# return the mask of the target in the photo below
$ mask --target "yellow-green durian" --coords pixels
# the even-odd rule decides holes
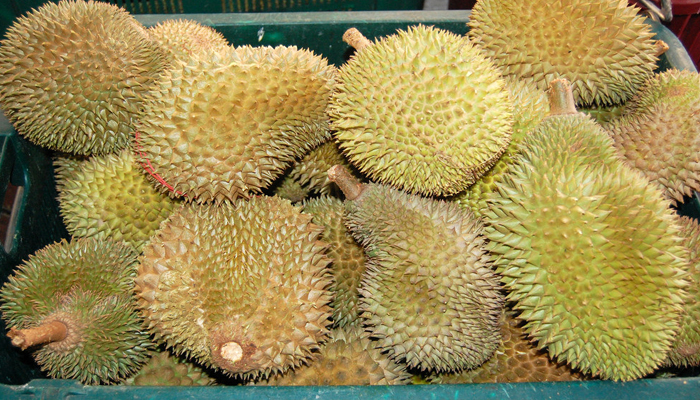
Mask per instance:
[[[565,364],[555,362],[550,359],[546,351],[538,350],[528,338],[511,311],[505,311],[501,320],[501,344],[489,360],[475,369],[462,371],[458,373],[434,375],[428,378],[429,383],[446,384],[483,383],[537,382],[544,381],[564,381],[581,380],[583,377]]]
[[[157,44],[148,39],[145,28],[123,9],[104,2],[62,0],[56,3],[50,2],[17,19],[6,33],[6,37],[0,44],[0,106],[19,133],[34,143],[54,150],[83,155],[117,152],[127,146],[134,128],[135,119],[143,104],[144,97],[166,65],[166,56]]]
[[[441,29],[419,25],[369,43],[356,29],[346,32],[345,38],[357,51],[340,69],[339,82],[330,104],[331,125],[340,148],[351,164],[370,179],[414,194],[443,196],[456,194],[473,183],[494,164],[509,144],[513,125],[512,106],[500,74],[491,62],[466,38]]]
[[[326,109],[337,70],[324,59],[310,51],[287,46],[269,47],[242,47],[208,52],[206,56],[196,57],[180,63],[166,71],[158,82],[158,88],[152,91],[139,124],[135,147],[139,156],[162,189],[174,196],[182,195],[189,201],[220,203],[261,193],[295,160],[330,138]]]
[[[335,279],[329,290],[334,294],[331,305],[333,309],[332,318],[334,326],[342,327],[355,321],[358,317],[359,295],[358,288],[365,269],[366,258],[363,249],[354,239],[344,224],[345,207],[342,200],[327,195],[305,201],[302,205],[303,212],[313,215],[312,222],[325,228],[321,239],[329,244],[328,256],[332,259],[330,268]]]
[[[290,172],[289,176],[311,191],[323,195],[341,195],[340,191],[336,185],[329,180],[327,173],[328,170],[335,165],[342,165],[347,168],[352,169],[350,165],[339,149],[338,144],[334,141],[328,141],[310,152],[299,161]]]
[[[84,238],[54,243],[31,255],[15,272],[3,286],[0,295],[2,316],[9,328],[13,344],[23,349],[31,347],[35,350],[33,356],[41,368],[49,377],[61,379],[76,379],[85,384],[110,384],[119,382],[134,373],[147,361],[152,344],[151,339],[135,306],[132,294],[137,264],[137,253],[126,244],[103,239]]]
[[[523,328],[540,349],[546,349],[551,357],[585,373],[605,379],[630,380],[647,375],[663,362],[678,330],[685,295],[687,251],[682,244],[676,217],[661,192],[640,174],[624,165],[617,156],[610,138],[591,118],[576,111],[572,94],[567,81],[554,81],[550,91],[552,115],[541,122],[523,143],[520,154],[502,183],[490,199],[485,219],[489,250],[519,319],[527,322]]]
[[[693,71],[672,69],[652,76],[628,103],[624,115],[605,126],[614,141],[615,147],[626,162],[662,188],[665,196],[675,203],[684,202],[684,196],[691,196],[694,191],[700,190],[700,74]]]
[[[534,83],[514,78],[509,76],[506,80],[506,87],[510,94],[511,100],[514,105],[514,121],[512,139],[507,149],[491,169],[482,176],[475,183],[459,194],[453,199],[463,206],[467,206],[477,215],[481,215],[485,207],[488,196],[499,184],[508,170],[508,166],[513,162],[513,158],[517,155],[519,145],[529,132],[535,126],[549,113],[549,105],[544,91],[540,90]]]
[[[700,365],[700,226],[697,220],[690,217],[684,216],[680,218],[681,232],[684,242],[690,253],[688,268],[689,275],[688,298],[684,306],[684,313],[682,317],[680,329],[668,354],[666,365],[682,367],[695,367]]]
[[[144,386],[200,386],[215,385],[216,382],[205,370],[193,363],[180,357],[175,356],[165,349],[160,349],[151,352],[149,360],[140,369],[136,374],[125,380],[125,385]]]
[[[498,323],[503,305],[503,295],[485,249],[485,239],[482,233],[483,226],[473,214],[454,203],[409,194],[388,186],[373,183],[359,184],[343,167],[335,166],[328,172],[346,195],[346,214],[345,223],[355,239],[363,246],[367,258],[366,269],[360,285],[360,316],[370,336],[391,359],[422,371],[443,372],[474,368],[486,361],[499,345],[500,336]]]
[[[163,342],[178,355],[185,355],[198,363],[244,379],[263,376],[297,366],[310,359],[329,335],[331,293],[327,290],[332,280],[327,267],[326,244],[318,239],[324,229],[310,222],[312,217],[282,198],[257,196],[219,205],[187,203],[173,213],[144,249],[140,262],[135,292],[149,327],[159,341]]]
[[[199,54],[203,54],[213,49],[225,49],[230,45],[221,33],[210,27],[193,20],[181,19],[174,20],[165,20],[152,27],[148,28],[149,37],[160,45],[168,55],[171,61],[187,61],[192,57]]]
[[[126,241],[139,251],[155,232],[162,221],[168,217],[178,203],[157,190],[148,180],[129,149],[125,149],[118,154],[109,154],[102,156],[94,156],[88,160],[80,161],[65,157],[56,160],[57,170],[57,186],[60,212],[69,233],[74,237],[95,237]]]
[[[267,380],[255,383],[256,385],[283,386],[328,386],[351,385],[400,385],[409,383],[411,376],[406,370],[405,365],[395,363],[379,350],[371,340],[366,337],[360,325],[356,323],[332,330],[330,339],[320,350],[319,354],[308,364],[282,374],[273,375]]]
[[[511,75],[534,82],[543,91],[553,79],[565,78],[571,82],[576,103],[582,105],[611,105],[623,103],[639,88],[655,69],[658,51],[650,26],[644,23],[644,17],[638,14],[638,8],[627,4],[627,0],[562,0],[533,2],[526,0],[478,0],[473,8],[468,25],[470,29],[468,35],[503,71],[505,75]]]

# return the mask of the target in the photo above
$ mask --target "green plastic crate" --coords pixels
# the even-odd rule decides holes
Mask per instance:
[[[594,381],[503,384],[378,386],[368,387],[349,386],[345,387],[155,387],[85,386],[74,380],[46,380],[29,355],[12,346],[5,335],[6,329],[0,319],[0,399],[10,398],[75,399],[83,398],[142,399],[276,399],[388,398],[411,399],[541,399],[558,398],[629,399],[700,398],[700,377],[637,380],[630,382]],[[470,11],[455,10],[447,11],[268,13],[246,14],[141,15],[136,18],[149,27],[167,18],[189,18],[216,28],[233,44],[271,45],[295,45],[309,49],[328,58],[330,62],[339,66],[347,60],[352,50],[340,39],[347,28],[356,27],[369,38],[384,36],[418,23],[435,26],[461,34],[466,33]],[[4,283],[15,267],[30,254],[48,244],[68,236],[59,214],[50,152],[36,147],[17,135],[7,120],[0,116],[0,194],[4,193],[10,184],[20,188],[13,212],[14,230],[4,252],[0,247],[0,284]],[[671,48],[660,58],[659,69],[677,68],[695,70],[689,55],[672,32],[659,23],[648,21],[658,38],[665,41]],[[700,218],[700,202],[697,194],[678,207],[680,213]]]

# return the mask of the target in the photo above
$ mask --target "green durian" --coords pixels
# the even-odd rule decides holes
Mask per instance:
[[[293,46],[263,47],[242,46],[208,53],[178,64],[164,73],[146,103],[143,117],[139,121],[135,150],[160,188],[173,196],[184,196],[188,201],[220,203],[261,193],[296,159],[330,138],[326,111],[337,70],[323,58],[307,50],[300,50]]]
[[[150,39],[158,43],[167,53],[171,61],[182,61],[186,62],[194,55],[204,54],[213,49],[224,49],[228,48],[229,44],[222,34],[211,27],[202,24],[194,20],[180,19],[174,20],[165,20],[152,27],[148,28],[148,32]]]
[[[285,175],[273,188],[273,195],[289,200],[293,203],[298,203],[306,199],[310,196],[311,192],[309,189],[303,186],[299,182],[288,175]]]
[[[393,360],[422,371],[443,372],[474,368],[486,361],[499,345],[500,337],[498,322],[503,305],[503,296],[498,284],[498,279],[490,265],[480,222],[472,213],[451,202],[441,201],[409,194],[387,186],[373,183],[359,184],[342,166],[334,166],[328,173],[346,195],[346,225],[354,237],[363,247],[367,257],[366,270],[360,285],[360,314],[366,329],[379,348]]]
[[[689,367],[695,367],[700,365],[700,226],[697,220],[690,217],[684,216],[680,218],[681,234],[690,254],[688,268],[689,274],[688,299],[684,306],[684,311],[681,321],[681,326],[666,360],[666,366]]]
[[[202,386],[215,385],[216,381],[203,369],[189,361],[171,354],[165,348],[151,352],[151,356],[146,364],[134,375],[129,378],[124,382],[126,385],[143,386]]]
[[[514,158],[518,153],[518,147],[529,132],[535,126],[550,112],[545,92],[536,87],[533,83],[509,77],[506,81],[506,87],[510,94],[511,100],[514,105],[514,123],[511,143],[503,154],[491,169],[465,190],[453,198],[460,204],[470,208],[475,215],[480,216],[485,208],[488,196],[498,185],[502,180]]]
[[[340,148],[351,164],[370,179],[415,194],[443,196],[456,194],[473,183],[494,164],[510,143],[513,123],[512,106],[500,74],[489,60],[466,38],[441,29],[417,25],[371,43],[355,29],[348,30],[343,38],[357,50],[350,60],[340,68],[339,81],[330,103],[331,125]]]
[[[655,75],[649,79],[628,104],[623,115],[606,126],[616,148],[628,165],[638,170],[651,181],[661,186],[666,197],[674,203],[682,203],[685,196],[691,196],[694,191],[700,190],[700,104],[700,74],[693,71],[681,71],[672,69]]]
[[[504,286],[520,320],[527,321],[523,328],[540,349],[546,349],[551,357],[585,373],[605,379],[629,380],[641,377],[651,372],[663,362],[678,329],[685,295],[687,251],[682,245],[676,218],[660,191],[639,174],[625,166],[617,156],[611,140],[591,118],[576,111],[570,85],[564,80],[556,80],[550,90],[552,115],[539,124],[524,142],[520,154],[502,184],[489,200],[489,209],[485,216],[488,245]]]
[[[136,118],[143,104],[145,94],[152,86],[167,64],[165,54],[158,45],[148,39],[145,28],[122,8],[102,2],[62,0],[58,2],[49,2],[15,21],[0,44],[0,106],[20,134],[35,144],[51,149],[80,155],[101,154],[116,152],[128,146]]]
[[[590,116],[599,124],[604,127],[605,127],[614,120],[622,116],[625,112],[625,104],[613,106],[605,107],[600,107],[586,108],[580,109],[580,111]]]
[[[155,337],[176,354],[184,355],[200,364],[243,379],[263,376],[297,366],[311,358],[329,335],[331,294],[328,290],[332,280],[327,266],[329,260],[325,253],[327,245],[318,239],[324,229],[310,222],[312,217],[282,198],[258,196],[218,205],[189,203],[176,210],[146,246],[141,257],[135,290],[142,313]]]
[[[48,246],[31,255],[9,278],[0,291],[0,311],[10,330],[9,335],[13,344],[23,349],[37,346],[33,356],[41,368],[49,377],[63,379],[76,379],[85,384],[107,384],[116,383],[136,372],[147,360],[152,343],[132,299],[133,281],[136,271],[136,253],[126,244],[103,239],[86,238],[58,242]]]
[[[177,203],[153,187],[130,151],[126,149],[117,154],[109,154],[102,156],[95,156],[82,162],[67,157],[56,159],[57,173],[56,180],[60,212],[69,233],[74,237],[94,237],[126,241],[139,251],[155,232],[162,221],[170,215]]]
[[[621,0],[563,0],[534,2],[527,0],[478,0],[473,8],[468,24],[470,30],[467,35],[503,70],[505,75],[512,75],[533,82],[542,90],[547,89],[549,83],[556,79],[564,78],[571,82],[576,103],[580,105],[612,105],[625,103],[654,71],[660,50],[649,25],[644,23],[644,17],[638,14],[638,9]]]
[[[583,377],[578,373],[573,371],[565,364],[553,362],[546,352],[537,349],[530,341],[511,311],[504,311],[501,321],[501,344],[489,360],[477,368],[452,374],[441,374],[428,377],[429,383],[444,384],[528,382],[581,380]]]
[[[333,299],[331,303],[333,324],[337,327],[342,327],[356,321],[358,317],[359,294],[358,289],[365,267],[366,260],[363,248],[354,239],[344,224],[345,207],[342,200],[327,195],[305,201],[302,205],[303,212],[313,215],[312,222],[325,228],[322,240],[330,245],[327,255],[332,259],[330,268],[335,279],[329,290],[333,293]]]
[[[330,339],[320,350],[319,354],[308,364],[282,374],[273,375],[269,379],[255,383],[256,385],[275,386],[329,386],[352,385],[400,385],[409,383],[411,376],[406,370],[405,365],[395,363],[377,349],[372,341],[366,337],[360,325],[353,323],[344,327],[332,330]]]

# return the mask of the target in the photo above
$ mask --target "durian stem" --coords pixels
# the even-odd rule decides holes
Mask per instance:
[[[11,339],[11,342],[14,346],[19,347],[23,350],[35,345],[55,342],[60,341],[66,338],[68,330],[65,324],[59,321],[52,321],[34,328],[22,329],[11,328],[7,336]]]
[[[359,51],[368,46],[372,43],[358,30],[354,27],[347,30],[344,34],[342,38],[343,40],[358,51]]]
[[[577,114],[577,112],[571,86],[568,80],[564,79],[557,79],[550,82],[548,89],[548,94],[550,109],[550,116],[573,114]]]
[[[658,57],[665,53],[669,48],[668,44],[661,40],[657,40],[654,44],[655,54],[656,57]]]
[[[358,181],[343,165],[335,165],[328,170],[329,179],[337,184],[345,196],[347,200],[353,200],[360,196],[365,186]]]
[[[232,363],[235,363],[243,358],[243,350],[241,346],[236,342],[229,342],[222,345],[220,351],[221,357],[228,361]]]

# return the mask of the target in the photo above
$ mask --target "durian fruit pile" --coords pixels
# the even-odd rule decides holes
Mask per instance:
[[[371,41],[353,27],[342,38],[355,52],[342,66],[332,66],[321,55],[293,46],[235,46],[212,28],[179,19],[146,28],[121,8],[96,1],[64,0],[43,6],[18,19],[0,44],[0,107],[25,139],[53,151],[61,215],[73,239],[42,248],[19,267],[0,290],[0,308],[14,345],[30,351],[47,376],[97,384],[160,385],[387,385],[417,383],[498,382],[595,379],[632,380],[672,367],[683,368],[700,364],[698,223],[678,216],[672,207],[699,188],[700,76],[688,71],[653,72],[664,45],[655,41],[637,9],[620,0],[556,0],[541,8],[528,1],[478,0],[466,36],[420,24]]]

